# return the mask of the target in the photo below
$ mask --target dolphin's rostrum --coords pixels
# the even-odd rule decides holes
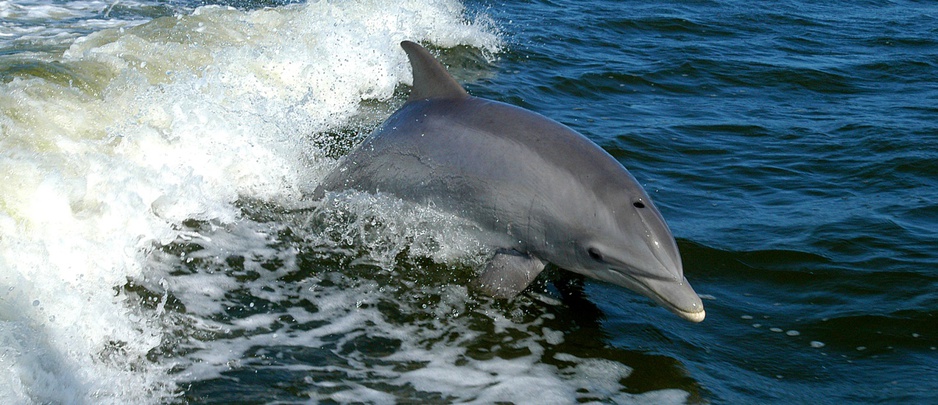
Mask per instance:
[[[429,204],[477,223],[485,232],[483,242],[492,248],[493,256],[475,284],[477,288],[496,297],[511,298],[527,287],[549,262],[561,268],[627,288],[646,296],[688,320],[700,323],[705,317],[702,302],[683,276],[682,262],[674,238],[646,192],[617,160],[582,135],[561,124],[533,112],[498,102],[470,96],[433,56],[415,42],[402,42],[413,69],[413,88],[408,101],[333,170],[313,193],[319,199],[327,192],[351,189],[374,193],[385,193],[420,204]]]

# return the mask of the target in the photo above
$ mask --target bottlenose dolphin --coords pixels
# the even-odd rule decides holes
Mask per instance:
[[[512,298],[526,288],[549,262],[561,268],[631,289],[648,297],[687,320],[699,323],[706,316],[701,300],[684,277],[682,263],[675,240],[658,210],[638,182],[616,159],[582,135],[551,119],[515,106],[470,96],[434,57],[415,42],[402,42],[413,69],[413,87],[407,102],[337,165],[315,190],[312,197],[321,199],[327,191],[355,190],[373,193],[385,193],[419,204],[428,204],[477,223],[484,232],[484,241],[495,252],[474,287],[498,298]]]

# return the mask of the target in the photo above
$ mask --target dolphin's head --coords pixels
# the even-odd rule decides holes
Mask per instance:
[[[646,296],[685,319],[694,322],[701,322],[706,317],[702,302],[684,276],[681,257],[676,243],[662,216],[640,185],[629,175],[630,184],[604,196],[590,196],[596,198],[580,205],[593,211],[587,216],[593,220],[579,222],[566,265],[555,263],[570,270],[632,290]]]

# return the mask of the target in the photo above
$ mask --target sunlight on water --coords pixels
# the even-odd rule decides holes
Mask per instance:
[[[288,206],[297,204],[331,162],[310,145],[317,132],[342,128],[356,114],[363,99],[388,100],[397,85],[410,80],[405,55],[396,44],[403,39],[429,41],[441,46],[465,44],[496,51],[500,42],[483,20],[467,21],[461,4],[449,1],[410,1],[406,2],[334,3],[323,2],[254,11],[205,6],[188,15],[160,18],[142,25],[103,30],[76,40],[58,61],[44,56],[33,62],[38,68],[23,70],[3,82],[0,92],[0,276],[0,337],[6,349],[0,357],[6,375],[0,393],[19,402],[144,402],[158,399],[175,391],[175,382],[165,374],[169,365],[147,361],[147,355],[161,342],[163,306],[151,312],[125,302],[129,296],[119,288],[130,280],[147,278],[147,251],[180,238],[183,220],[197,219],[219,224],[238,223],[240,212],[233,204],[240,198],[262,199]],[[3,2],[2,12],[19,17],[17,6]],[[225,285],[216,285],[216,294],[224,294]]]

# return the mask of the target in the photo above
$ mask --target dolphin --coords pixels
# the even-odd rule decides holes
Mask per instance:
[[[353,190],[372,193],[385,193],[414,203],[430,205],[476,223],[483,233],[482,241],[494,254],[473,286],[494,297],[509,299],[522,292],[549,263],[566,270],[627,288],[646,296],[688,321],[699,322],[706,317],[702,302],[684,276],[681,258],[675,241],[661,214],[635,178],[613,157],[583,135],[555,121],[523,108],[471,96],[427,50],[412,41],[401,42],[413,69],[413,86],[408,100],[331,171],[313,192],[313,199],[323,198],[326,192]]]

